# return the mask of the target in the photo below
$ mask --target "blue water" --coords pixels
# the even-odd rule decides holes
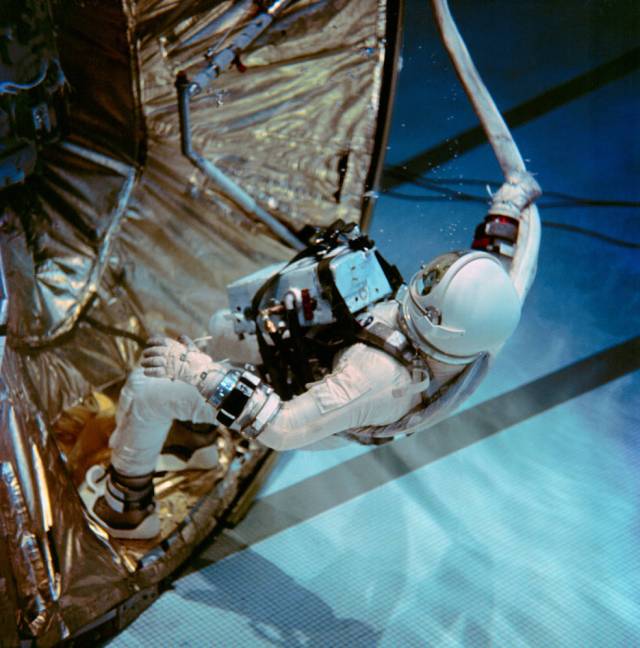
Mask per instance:
[[[110,646],[333,646],[568,647],[640,647],[640,442],[640,375],[636,371],[303,522],[180,580]],[[530,294],[519,329],[503,351],[489,377],[465,407],[471,407],[639,334],[640,252],[575,233],[544,228],[537,280]],[[501,108],[507,109],[637,46],[640,8],[633,2],[467,2],[451,2],[475,61]],[[635,72],[534,119],[514,131],[518,143],[545,190],[598,199],[639,200],[640,134],[640,73]],[[387,162],[396,165],[476,123],[435,36],[426,1],[409,0],[404,60]],[[370,232],[405,275],[439,252],[467,246],[482,207],[453,200],[414,202],[381,196]],[[543,219],[589,228],[617,238],[640,242],[640,209],[575,207],[542,210]],[[260,497],[266,497],[368,450],[355,446],[329,453],[285,452]],[[424,178],[499,180],[499,171],[488,146],[461,155]],[[429,191],[407,183],[394,191],[425,196]],[[482,194],[483,186],[462,187]]]

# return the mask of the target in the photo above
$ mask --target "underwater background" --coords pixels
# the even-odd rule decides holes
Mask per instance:
[[[285,452],[246,520],[196,556],[175,585],[108,646],[381,646],[640,647],[640,387],[638,334],[640,327],[640,4],[628,0],[454,1],[450,7],[481,75],[510,124],[529,169],[536,173],[545,194],[539,203],[543,227],[538,273],[518,328],[480,389],[456,416],[424,434],[372,450],[354,445],[332,452]],[[407,280],[420,264],[445,251],[467,247],[488,201],[487,187],[496,190],[502,179],[491,149],[477,133],[477,121],[437,36],[428,1],[408,0],[403,57],[383,182],[369,233]]]

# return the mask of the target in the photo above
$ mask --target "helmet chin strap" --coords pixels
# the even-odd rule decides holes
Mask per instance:
[[[419,310],[424,314],[424,322],[431,331],[437,336],[439,332],[443,332],[447,334],[448,337],[461,337],[465,334],[466,330],[447,326],[440,324],[434,324],[429,317],[428,313],[424,312],[420,304],[414,302],[418,310]]]

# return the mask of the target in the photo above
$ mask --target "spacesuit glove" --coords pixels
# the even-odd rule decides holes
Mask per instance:
[[[148,340],[148,347],[143,351],[141,365],[146,376],[168,378],[172,380],[178,380],[199,387],[203,379],[210,373],[224,375],[224,368],[198,349],[188,337],[182,335],[177,341],[166,337],[154,336]]]
[[[540,186],[534,177],[528,171],[522,172],[512,172],[496,193],[492,197],[492,203],[489,210],[489,214],[494,215],[503,215],[518,219],[524,209],[533,202],[541,195],[541,190]]]

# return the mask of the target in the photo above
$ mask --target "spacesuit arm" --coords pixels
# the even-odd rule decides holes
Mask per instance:
[[[225,361],[217,362],[191,345],[163,338],[156,338],[144,353],[142,363],[147,375],[180,380],[192,384],[215,411],[218,422],[250,439],[258,439],[263,445],[278,450],[292,449],[312,444],[336,433],[360,426],[384,425],[400,420],[421,398],[412,388],[412,379],[408,370],[386,352],[358,343],[346,350],[332,372],[319,381],[308,386],[308,390],[285,403],[251,368],[235,366]]]
[[[498,254],[508,270],[520,300],[524,300],[535,276],[540,238],[540,221],[534,202],[541,192],[539,185],[526,168],[524,160],[504,120],[477,70],[449,9],[447,0],[432,0],[436,22],[445,46],[467,95],[480,121],[503,172],[505,181],[493,198],[489,213],[484,222],[477,228],[472,248]]]
[[[534,202],[541,192],[539,185],[530,173],[525,171],[511,173],[507,180],[493,196],[492,203],[485,223],[493,223],[499,226],[499,221],[509,217],[517,222],[517,234],[513,245],[512,256],[507,256],[507,264],[509,273],[519,297],[523,302],[535,277],[540,241],[540,220],[538,210]],[[488,230],[492,225],[484,225]]]
[[[510,266],[509,273],[515,288],[523,303],[536,275],[541,229],[540,220],[537,206],[532,203],[522,211],[519,221],[518,237],[516,242],[515,253]]]
[[[262,444],[277,450],[286,450],[308,446],[337,433],[364,426],[385,425],[396,422],[418,403],[421,397],[412,388],[411,375],[405,367],[385,352],[359,343],[352,346],[342,356],[333,371],[318,382],[309,385],[307,391],[282,404],[280,410],[264,428],[258,439]]]
[[[256,439],[265,446],[281,451],[308,446],[337,433],[361,426],[389,424],[401,418],[419,401],[420,396],[411,390],[412,380],[409,371],[389,354],[362,344],[356,344],[345,351],[333,371],[320,381],[309,385],[305,392],[285,402],[263,381],[250,370],[235,368],[225,363],[215,363],[217,367],[224,366],[228,370],[221,380],[216,370],[204,377],[198,388],[207,401],[217,411],[217,421],[251,439]]]
[[[315,397],[312,389],[285,402],[263,381],[257,375],[231,368],[219,383],[214,382],[199,389],[206,400],[215,410],[218,422],[250,439],[257,439],[261,444],[279,451],[297,448],[309,445],[342,430],[347,429],[354,413],[354,408],[345,408],[346,402],[330,412],[324,411]],[[240,398],[243,402],[238,404]]]

